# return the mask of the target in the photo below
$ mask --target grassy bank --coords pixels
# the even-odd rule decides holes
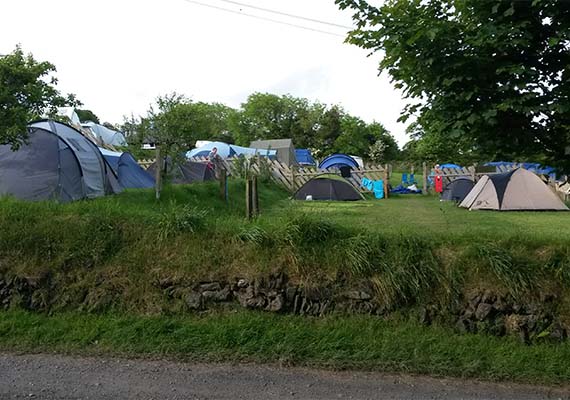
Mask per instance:
[[[292,202],[283,190],[271,185],[261,185],[262,216],[251,223],[244,219],[244,183],[231,180],[229,204],[219,198],[217,183],[173,187],[165,190],[162,201],[156,203],[153,191],[129,191],[117,196],[72,204],[28,203],[0,198],[0,275],[53,280],[63,289],[46,300],[52,309],[83,309],[100,311],[109,309],[144,312],[161,312],[167,309],[164,297],[153,285],[162,279],[195,280],[233,279],[237,277],[253,277],[274,272],[285,272],[294,280],[307,286],[320,286],[342,281],[349,286],[371,281],[380,298],[391,306],[426,300],[445,294],[443,301],[469,287],[485,285],[519,296],[538,297],[539,291],[546,288],[561,297],[570,283],[570,213],[509,213],[469,212],[433,198],[413,195],[396,197],[383,201],[343,202]]]
[[[209,314],[199,316],[177,317],[155,317],[108,315],[89,315],[74,313],[57,314],[50,316],[21,312],[0,312],[0,348],[8,351],[59,352],[69,353],[164,357],[187,360],[276,362],[287,365],[305,365],[329,368],[347,368],[489,379],[552,384],[568,383],[570,376],[570,344],[525,346],[515,340],[481,335],[459,335],[440,327],[423,327],[411,322],[382,320],[370,317],[354,317],[310,319],[291,316],[279,316],[261,313]]]
[[[161,202],[155,202],[153,191],[128,191],[120,195],[72,204],[30,203],[0,198],[0,310],[0,346],[7,349],[164,355],[205,359],[280,361],[323,366],[360,368],[554,383],[569,379],[569,371],[562,360],[570,354],[568,341],[550,345],[542,339],[561,329],[570,330],[570,213],[510,213],[468,212],[429,196],[395,196],[387,200],[344,203],[291,201],[287,193],[272,185],[260,185],[262,215],[252,222],[244,219],[244,183],[230,180],[230,202],[219,199],[219,187],[213,183],[166,188]],[[185,298],[201,281],[237,282],[236,278],[254,279],[284,272],[296,287],[339,295],[350,289],[370,293],[369,306],[391,317],[410,310],[433,309],[434,326],[426,328],[409,321],[337,314],[319,319],[251,313],[197,315],[190,310]],[[511,312],[534,326],[528,330],[531,347],[520,344],[518,338],[455,334],[453,327],[471,294],[487,290],[510,299]],[[471,318],[478,332],[492,331],[494,325]],[[548,308],[539,312],[531,311],[546,300]],[[17,310],[40,311],[38,315]]]

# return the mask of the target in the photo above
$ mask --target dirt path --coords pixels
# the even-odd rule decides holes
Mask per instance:
[[[78,358],[54,355],[24,355],[0,354],[0,399],[194,399],[402,399],[511,399],[515,400],[570,399],[570,389],[552,389],[526,386],[493,384],[373,373],[333,372],[303,369],[282,369],[277,367],[253,365],[227,365],[189,364],[165,361],[150,361],[94,358]]]

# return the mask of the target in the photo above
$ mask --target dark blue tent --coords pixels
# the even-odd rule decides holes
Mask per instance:
[[[556,177],[555,168],[548,166],[542,166],[538,163],[533,163],[527,162],[519,163],[511,162],[499,161],[497,162],[488,162],[483,165],[486,166],[493,166],[497,168],[497,172],[502,172],[498,167],[506,167],[512,169],[519,167],[529,170],[537,174],[548,175],[554,178]]]
[[[155,182],[154,178],[139,165],[130,153],[126,153],[114,152],[103,149],[100,149],[105,159],[117,176],[120,185],[124,188],[150,188],[154,187]]]
[[[296,149],[295,152],[296,160],[299,165],[311,166],[315,166],[317,164],[316,163],[308,149]]]
[[[353,158],[347,155],[343,154],[334,154],[325,158],[319,165],[319,169],[326,170],[324,169],[335,168],[349,167],[350,169],[359,167],[357,161]]]

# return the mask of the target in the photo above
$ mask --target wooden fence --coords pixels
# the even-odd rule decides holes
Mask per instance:
[[[247,166],[250,172],[256,175],[263,175],[269,173],[272,179],[279,184],[287,188],[290,192],[294,192],[311,179],[325,172],[313,167],[289,166],[277,160],[261,159],[256,159]],[[387,179],[386,167],[378,165],[367,165],[363,168],[351,169],[351,176],[346,180],[352,185],[361,192],[368,191],[361,187],[361,182],[364,177],[372,180]],[[220,165],[227,171],[228,175],[237,175],[244,171],[244,161],[236,158],[220,159]],[[139,164],[146,169],[156,161],[148,160],[140,160]],[[206,157],[196,157],[189,160],[191,161],[204,163],[208,161]],[[332,168],[326,171],[326,173],[330,173],[340,175],[340,170]]]

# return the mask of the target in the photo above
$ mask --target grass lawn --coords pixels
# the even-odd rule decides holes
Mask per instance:
[[[88,315],[77,313],[57,314],[50,316],[15,311],[0,313],[0,349],[12,351],[57,352],[76,354],[104,354],[142,357],[149,356],[202,361],[251,361],[345,369],[350,368],[395,372],[431,374],[437,376],[473,377],[487,379],[549,384],[562,384],[570,381],[570,344],[525,346],[514,339],[477,335],[458,335],[447,329],[435,326],[427,328],[411,322],[379,319],[372,317],[341,317],[311,318],[250,312],[196,315],[183,317],[167,316],[158,317],[115,315]]]
[[[461,208],[450,202],[441,202],[437,196],[409,195],[396,195],[384,200],[370,200],[359,202],[295,202],[292,206],[297,210],[317,215],[345,226],[356,227],[372,231],[391,234],[410,234],[430,237],[434,240],[442,239],[453,242],[488,239],[527,238],[536,242],[564,242],[570,240],[570,212],[511,212],[471,211]]]

